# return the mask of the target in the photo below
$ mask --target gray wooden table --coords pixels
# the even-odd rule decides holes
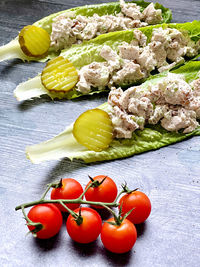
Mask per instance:
[[[200,177],[200,138],[196,137],[180,143],[155,151],[116,161],[86,165],[79,161],[70,162],[67,158],[57,162],[53,161],[38,165],[33,165],[26,159],[24,151],[26,146],[46,140],[59,133],[81,113],[87,109],[95,107],[106,100],[106,96],[97,96],[71,101],[51,101],[45,97],[37,100],[18,103],[13,96],[13,91],[18,84],[41,71],[44,64],[38,63],[28,63],[24,64],[18,60],[0,63],[0,203],[0,266],[84,266],[140,266],[144,267],[169,266],[188,266],[195,267],[200,266]],[[113,178],[119,186],[125,179],[131,188],[138,187],[149,195],[152,203],[152,214],[146,223],[138,227],[138,239],[132,251],[124,255],[115,255],[106,251],[102,246],[99,238],[95,243],[85,246],[79,245],[71,241],[67,234],[64,223],[59,235],[48,241],[39,241],[30,235],[26,236],[27,229],[21,211],[15,212],[14,208],[19,204],[37,199],[41,196],[46,184],[64,177],[72,177],[77,179],[86,186],[88,174],[92,176],[104,174]],[[13,38],[22,27],[35,21],[51,13],[79,5],[104,2],[110,1],[72,0],[0,0],[0,46]],[[196,0],[159,0],[163,4],[173,10],[173,22],[184,22],[199,19],[200,1]],[[103,214],[103,218],[107,218],[107,214]]]

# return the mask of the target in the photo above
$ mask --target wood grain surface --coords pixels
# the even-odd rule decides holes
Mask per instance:
[[[66,159],[44,163],[40,165],[34,165],[26,159],[24,151],[26,146],[46,140],[59,133],[81,113],[87,109],[95,107],[106,100],[106,95],[89,97],[71,101],[57,101],[51,102],[46,96],[40,99],[18,103],[13,96],[13,91],[18,84],[41,71],[44,64],[40,63],[23,63],[19,59],[0,63],[0,216],[0,266],[44,266],[65,266],[69,267],[82,266],[137,266],[141,267],[174,266],[200,267],[200,138],[196,137],[164,148],[125,159],[108,162],[87,165],[80,161],[71,162]],[[27,230],[21,211],[15,212],[14,207],[21,203],[39,199],[47,183],[66,177],[72,177],[78,179],[81,184],[86,185],[88,174],[92,176],[103,174],[110,176],[115,180],[118,186],[126,180],[131,188],[139,188],[149,196],[152,203],[152,213],[147,222],[138,227],[138,238],[133,250],[124,255],[115,255],[106,251],[102,245],[100,239],[93,243],[85,246],[76,244],[68,237],[64,223],[59,235],[47,241],[42,241],[35,239],[30,235],[26,236]],[[16,36],[21,28],[51,13],[80,5],[106,2],[110,1],[72,0],[0,0],[0,45],[4,44]],[[174,22],[184,22],[199,19],[200,0],[159,0],[162,4],[172,9]],[[108,214],[102,213],[104,219],[108,219]]]

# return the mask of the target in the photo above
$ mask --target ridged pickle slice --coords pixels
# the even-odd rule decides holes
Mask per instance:
[[[78,73],[76,69],[73,65],[69,60],[64,58],[60,56],[49,61],[46,65],[41,75],[41,79],[42,83],[47,90],[54,92],[66,92],[70,90],[75,86],[78,81]]]
[[[30,25],[26,26],[20,31],[19,36],[19,43],[21,48],[25,55],[29,56],[30,57],[42,57],[46,55],[50,46],[50,37],[47,31],[41,28],[34,25]]]
[[[113,138],[113,127],[112,122],[107,112],[104,111],[100,109],[91,109],[81,114],[75,122],[73,128],[73,134],[77,141],[79,143],[86,147],[90,150],[92,150],[96,152],[99,152],[109,147],[110,144]]]

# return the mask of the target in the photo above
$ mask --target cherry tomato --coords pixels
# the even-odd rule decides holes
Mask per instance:
[[[42,223],[43,227],[40,231],[36,233],[36,236],[41,239],[46,239],[52,237],[58,233],[62,225],[62,215],[60,211],[54,204],[49,203],[47,204],[40,204],[33,206],[30,210],[28,214],[28,218],[32,221]],[[30,231],[34,230],[35,226],[28,226],[28,227]]]
[[[124,253],[129,251],[134,245],[136,241],[137,237],[137,232],[135,226],[129,220],[125,219],[122,222],[119,226],[110,224],[107,222],[115,222],[114,218],[110,218],[108,221],[103,224],[101,234],[101,239],[103,244],[105,248],[112,252],[117,253]]]
[[[151,209],[151,203],[147,195],[142,192],[138,191],[133,191],[133,192],[125,194],[120,200],[120,205],[122,205],[122,216],[123,216],[129,211],[133,208],[135,209],[128,215],[127,219],[129,219],[132,223],[137,224],[144,222],[148,217],[150,215]]]
[[[51,199],[75,199],[79,197],[83,192],[83,189],[80,183],[77,181],[71,178],[64,178],[66,179],[62,179],[62,186],[57,188],[53,188],[51,192]],[[73,210],[79,207],[81,205],[79,204],[66,204],[67,207]],[[68,211],[63,207],[63,206],[59,204],[55,204],[61,211],[66,212]]]
[[[114,201],[117,195],[117,187],[115,183],[110,177],[104,175],[100,175],[95,177],[94,176],[93,180],[97,181],[101,184],[99,185],[90,187],[87,192],[86,191],[85,197],[87,201],[104,202],[110,203]],[[101,206],[93,205],[93,207],[98,208],[102,208]],[[93,182],[91,180],[87,185],[86,187]],[[103,182],[101,181],[104,179],[105,179]]]
[[[75,241],[79,243],[89,243],[95,241],[99,235],[101,231],[102,225],[102,221],[100,215],[94,210],[90,208],[84,207],[82,208],[81,209],[81,216],[83,219],[82,224],[78,225],[73,216],[70,214],[67,220],[67,221],[66,225],[69,236]],[[74,211],[74,212],[78,214],[79,214],[80,208],[79,208]]]

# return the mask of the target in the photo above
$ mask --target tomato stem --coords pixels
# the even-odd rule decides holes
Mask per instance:
[[[99,186],[104,182],[107,177],[106,175],[102,180],[102,181],[95,180],[90,176],[88,174],[88,176],[92,183],[91,182],[91,187],[98,187]]]
[[[92,179],[92,183],[90,183],[79,197],[78,199],[81,200],[82,200],[82,199],[87,191],[88,191],[91,186],[92,188],[92,186],[95,181],[91,178]],[[89,175],[89,177],[90,177],[90,176]]]
[[[41,229],[42,231],[43,226],[44,225],[39,222],[34,222],[29,219],[25,212],[25,208],[23,206],[22,208],[22,212],[24,216],[25,221],[26,219],[26,224],[29,226],[34,226],[34,229],[27,233],[31,233],[30,232],[35,236],[36,236],[36,233],[40,231]]]
[[[27,203],[22,204],[16,207],[15,209],[16,211],[22,209],[22,207],[26,208],[31,207],[35,205],[40,204],[53,203],[53,204],[57,203],[61,204],[61,202],[65,204],[78,204],[95,205],[105,206],[104,205],[111,207],[118,207],[119,205],[118,203],[114,202],[109,203],[103,202],[99,202],[87,201],[77,198],[79,199],[54,199],[56,200],[50,199],[47,200],[43,199],[42,201],[42,199]]]
[[[96,186],[96,180],[95,180],[89,176],[92,182],[90,183],[79,197],[75,199],[45,199],[48,193],[51,188],[57,188],[61,186],[62,186],[62,178],[59,182],[55,183],[52,183],[48,184],[46,189],[40,199],[32,202],[26,203],[20,205],[15,208],[16,211],[21,209],[25,219],[26,220],[28,225],[31,225],[35,227],[33,231],[36,234],[43,227],[41,223],[35,223],[31,221],[28,217],[25,212],[25,208],[31,207],[40,204],[44,204],[51,203],[55,204],[57,203],[63,206],[75,219],[78,225],[82,224],[83,217],[82,219],[81,212],[77,215],[72,209],[68,208],[66,204],[83,204],[90,205],[101,206],[107,209],[113,216],[115,220],[114,224],[119,225],[122,223],[122,222],[128,215],[121,217],[121,211],[119,211],[119,215],[115,215],[117,214],[110,208],[114,207],[118,207],[119,205],[118,200],[120,196],[124,193],[128,193],[137,190],[137,189],[130,191],[127,186],[126,184],[122,185],[123,190],[119,193],[114,201],[109,203],[105,202],[89,201],[83,200],[84,194],[88,191],[90,187],[92,187]],[[100,183],[100,184],[104,182],[107,177],[106,175],[103,180]]]
[[[80,214],[76,214],[76,216],[75,220],[77,224],[77,225],[81,225],[83,221],[83,217],[81,215],[81,208],[80,206],[79,213]]]
[[[125,193],[123,189],[117,196],[115,200],[114,201],[116,204],[118,200],[123,193]],[[119,205],[118,204],[118,206],[119,206]]]
[[[44,199],[52,186],[53,185],[55,184],[48,184],[46,189],[41,198],[41,201],[44,200]]]
[[[137,188],[133,190],[131,190],[127,187],[127,183],[125,181],[125,183],[121,185],[122,189],[123,189],[123,193],[125,193],[129,194],[138,190],[140,188]]]
[[[54,188],[61,188],[63,186],[62,179],[60,179],[60,181],[54,184],[51,184],[51,187]]]

